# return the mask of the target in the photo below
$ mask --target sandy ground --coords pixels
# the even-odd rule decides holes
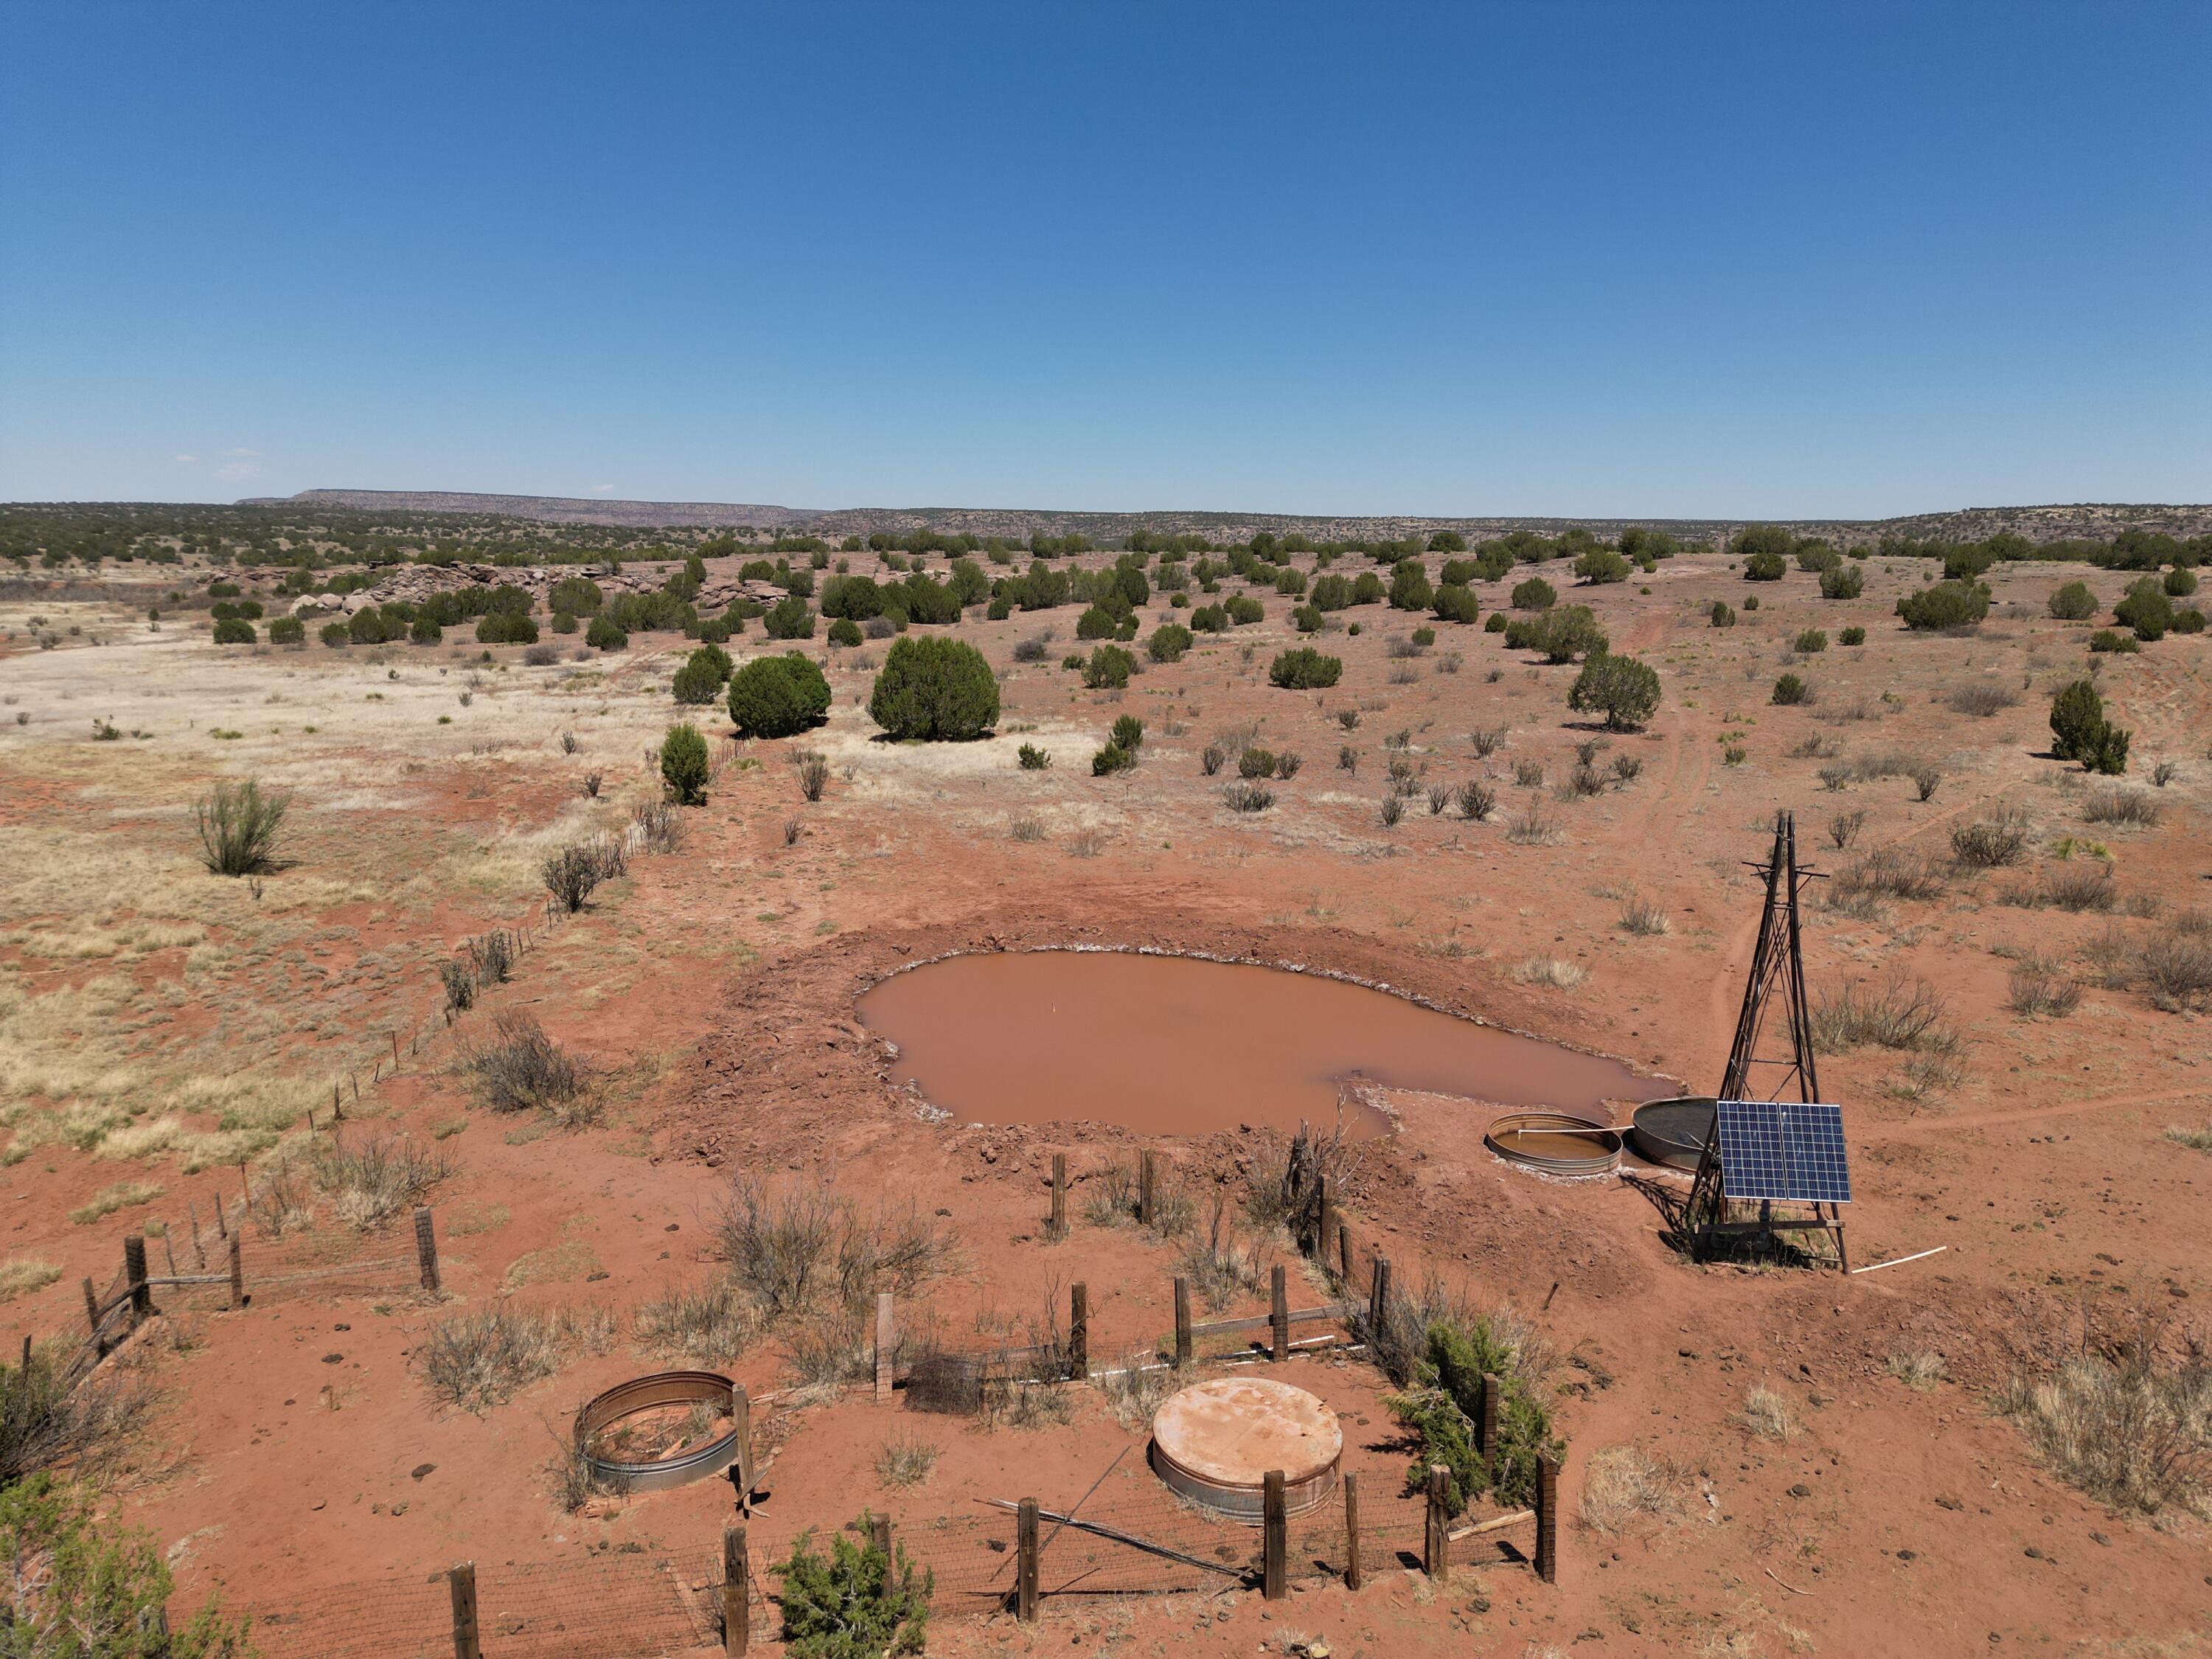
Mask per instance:
[[[1000,734],[957,747],[885,744],[861,708],[882,644],[830,653],[831,722],[808,739],[746,745],[672,855],[642,857],[461,1023],[371,1085],[373,1056],[436,1008],[435,963],[466,935],[538,915],[537,859],[643,799],[681,640],[533,669],[507,648],[220,653],[181,622],[151,634],[131,607],[47,607],[85,629],[55,651],[0,643],[0,1102],[13,1131],[9,1260],[58,1270],[4,1305],[21,1332],[59,1328],[137,1215],[171,1214],[352,1071],[368,1085],[358,1130],[445,1131],[447,1305],[390,1293],[191,1316],[151,1368],[164,1397],[114,1500],[174,1552],[183,1589],[257,1604],[380,1575],[594,1553],[641,1539],[710,1547],[730,1504],[720,1483],[570,1515],[556,1502],[555,1464],[577,1401],[657,1362],[624,1339],[478,1416],[435,1405],[418,1367],[433,1323],[501,1296],[628,1308],[711,1273],[710,1223],[732,1176],[823,1181],[863,1206],[913,1199],[946,1213],[962,1263],[915,1298],[944,1332],[976,1341],[1017,1330],[1079,1277],[1091,1290],[1094,1353],[1148,1342],[1165,1328],[1174,1248],[1081,1220],[1065,1243],[1044,1237],[1045,1174],[1057,1150],[1086,1178],[1141,1143],[1110,1124],[960,1127],[897,1086],[854,999],[892,969],[941,952],[1083,943],[1301,963],[1401,988],[1439,1006],[1710,1089],[1724,1061],[1758,916],[1751,860],[1785,808],[1824,870],[1887,845],[1948,857],[1949,829],[2017,805],[2033,825],[2024,866],[1951,876],[1938,898],[1805,913],[1811,988],[1924,976],[1963,1044],[1950,1073],[1876,1047],[1821,1057],[1823,1094],[1845,1103],[1857,1191],[1849,1227],[1854,1263],[1944,1253],[1868,1275],[1684,1265],[1644,1186],[1544,1183],[1487,1157],[1480,1102],[1391,1092],[1397,1133],[1365,1146],[1346,1212],[1371,1245],[1535,1319],[1554,1350],[1571,1514],[1603,1448],[1635,1446],[1668,1475],[1668,1502],[1614,1534],[1571,1522],[1557,1588],[1496,1571],[1475,1603],[1402,1575],[1291,1601],[1049,1602],[1044,1624],[940,1617],[933,1651],[1247,1652],[1294,1629],[1346,1653],[2192,1653],[2212,1638],[2205,1528],[2184,1515],[2116,1516],[2052,1478],[1989,1401],[2016,1344],[2142,1313],[2187,1324],[2208,1297],[2209,1161],[2164,1133],[2207,1122],[2205,1022],[2102,976],[2109,935],[2136,941],[2206,899],[2206,643],[2177,636],[2100,665],[2107,706],[2135,734],[2136,775],[2173,760],[2154,827],[2087,823],[2081,775],[2045,757],[2049,688],[2082,670],[2086,629],[2047,621],[2043,596],[2077,568],[2001,568],[1990,621],[1967,638],[1909,635],[1888,614],[1923,571],[1875,559],[1862,600],[1826,603],[1805,574],[1755,589],[1700,555],[1632,584],[1568,594],[1662,672],[1667,697],[1650,732],[1607,740],[1641,769],[1589,799],[1553,798],[1587,732],[1565,709],[1574,669],[1536,665],[1475,628],[1449,628],[1424,656],[1387,656],[1412,620],[1364,606],[1334,690],[1291,694],[1266,684],[1288,608],[1104,694],[1060,669],[1075,611],[962,625],[1002,673]],[[989,1430],[926,1419],[941,1455],[921,1487],[882,1488],[875,1452],[915,1419],[852,1397],[779,1415],[774,1536],[889,1502],[904,1525],[994,1496],[1073,1500],[1127,1437],[1096,1403],[1066,1426]],[[607,1109],[596,1127],[554,1130],[472,1105],[459,1042],[520,1010],[600,1069]],[[195,865],[188,809],[213,778],[252,775],[294,793],[296,861],[251,896]],[[1306,759],[1266,814],[1230,813],[1200,750],[1249,730]],[[2085,915],[2001,902],[2072,836],[2108,857],[2120,902]],[[1488,777],[1500,805],[1480,824],[1415,798],[1395,829],[1379,821],[1389,735],[1437,782]],[[1257,1142],[1237,1132],[1151,1140],[1196,1192],[1233,1189]],[[2070,1017],[2022,1018],[2006,1001],[2022,952],[2065,963],[2085,988]],[[1859,623],[1869,643],[1802,658],[1810,707],[1767,702],[1798,629]],[[1894,775],[1825,788],[1820,767],[1894,750],[1942,764],[1931,800]],[[1124,711],[1150,728],[1135,771],[1094,780],[1087,757]],[[763,1339],[732,1368],[757,1392],[786,1383],[786,1355]],[[1335,1402],[1385,1423],[1376,1376],[1332,1369]],[[1769,1438],[1739,1420],[1753,1386],[1782,1396],[1792,1432]],[[121,1181],[163,1191],[88,1224],[67,1215]],[[832,762],[825,798],[805,804],[787,758],[803,745]],[[1970,683],[2021,694],[1989,718],[1955,714],[1944,698]],[[1620,924],[1632,895],[1666,912],[1668,932],[1638,936]],[[1851,855],[1826,844],[1838,811],[1867,814]],[[1909,1388],[1892,1360],[1932,1353],[1942,1380]],[[1044,663],[1014,664],[1016,641],[1055,629]],[[1555,827],[1539,845],[1508,833],[1534,807]],[[1053,750],[1049,772],[1017,769],[1020,741]],[[1528,971],[1547,958],[1582,970],[1571,989]],[[1480,760],[1468,732],[1504,725],[1504,746]],[[1714,597],[1739,605],[1734,630],[1705,625]],[[1403,1460],[1365,1450],[1377,1486]],[[2124,579],[2086,573],[2107,605]]]

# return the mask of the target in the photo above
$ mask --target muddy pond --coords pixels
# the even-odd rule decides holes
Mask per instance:
[[[1350,1133],[1364,1137],[1387,1130],[1387,1120],[1353,1097],[1361,1082],[1517,1107],[1546,1107],[1606,1117],[1605,1101],[1639,1102],[1675,1091],[1666,1080],[1640,1077],[1625,1064],[1483,1026],[1358,984],[1258,966],[1121,952],[1047,951],[960,956],[904,971],[870,989],[858,1003],[862,1021],[899,1048],[891,1073],[964,1123],[1030,1124],[1082,1120],[1112,1123],[1152,1135],[1199,1134],[1255,1124],[1294,1132],[1301,1121],[1333,1125],[1341,1105]]]

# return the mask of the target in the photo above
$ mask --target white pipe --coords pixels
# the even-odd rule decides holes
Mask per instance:
[[[1853,1275],[1872,1272],[1879,1269],[1918,1260],[1948,1250],[1948,1246],[1940,1246],[1909,1255],[1866,1266],[1850,1271]]]

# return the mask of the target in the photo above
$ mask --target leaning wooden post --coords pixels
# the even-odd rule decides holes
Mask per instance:
[[[97,1357],[105,1357],[106,1349],[101,1333],[100,1316],[97,1297],[92,1279],[88,1275],[83,1279],[82,1285],[88,1329],[88,1340],[94,1348]]]
[[[1447,1495],[1449,1476],[1443,1466],[1431,1465],[1427,1478],[1424,1571],[1430,1577],[1441,1583],[1449,1577],[1447,1516]]]
[[[1087,1285],[1079,1280],[1070,1286],[1069,1362],[1071,1376],[1077,1381],[1088,1378],[1088,1321]]]
[[[205,1271],[206,1259],[197,1218],[196,1205],[187,1201],[193,1248],[198,1267],[202,1271]]]
[[[1017,1616],[1022,1622],[1035,1622],[1037,1610],[1039,1528],[1037,1504],[1034,1498],[1021,1499],[1018,1510]]]
[[[754,1466],[750,1435],[750,1403],[748,1392],[743,1385],[736,1384],[731,1389],[730,1413],[737,1455],[738,1500],[742,1505],[748,1500],[753,1486]]]
[[[1055,1242],[1064,1239],[1067,1234],[1066,1203],[1066,1160],[1065,1153],[1053,1154],[1051,1182],[1051,1209],[1048,1231],[1048,1237]]]
[[[1285,1267],[1279,1262],[1271,1270],[1270,1358],[1276,1363],[1281,1363],[1289,1357],[1289,1312]]]
[[[882,1291],[876,1297],[874,1345],[874,1393],[878,1405],[891,1404],[894,1382],[895,1328],[894,1293]]]
[[[461,1563],[448,1571],[453,1620],[453,1659],[483,1659],[477,1629],[477,1608],[474,1565],[472,1561]]]
[[[724,1653],[732,1658],[747,1654],[749,1647],[750,1579],[746,1528],[741,1524],[726,1524],[723,1534],[723,1560],[725,1581],[722,1597]]]
[[[228,1237],[225,1203],[221,1198],[218,1186],[217,1200],[214,1207],[219,1237]]]
[[[1338,1254],[1340,1277],[1348,1284],[1352,1279],[1353,1255],[1351,1227],[1340,1217],[1336,1222],[1335,1245]]]
[[[242,1264],[241,1237],[232,1234],[228,1242],[228,1267],[230,1286],[230,1307],[234,1311],[243,1308],[245,1300]]]
[[[1379,1341],[1383,1335],[1390,1297],[1391,1267],[1388,1258],[1378,1254],[1374,1260],[1368,1319],[1370,1341]]]
[[[179,1274],[170,1231],[166,1226],[162,1237],[166,1260],[170,1277],[176,1278]]]
[[[1332,1184],[1328,1175],[1324,1173],[1317,1176],[1318,1211],[1318,1225],[1313,1248],[1314,1258],[1327,1268],[1335,1243],[1336,1235],[1334,1201]]]
[[[133,1328],[152,1312],[149,1287],[145,1243],[143,1236],[127,1236],[124,1242],[125,1276],[129,1290]]]
[[[1482,1389],[1478,1430],[1478,1450],[1486,1461],[1494,1459],[1498,1443],[1503,1390],[1502,1380],[1495,1374],[1485,1372],[1481,1376]],[[1497,1473],[1494,1466],[1490,1471],[1493,1482]]]
[[[1535,1573],[1546,1583],[1557,1583],[1557,1539],[1559,1459],[1540,1453],[1534,1506],[1536,1520]]]
[[[1179,1370],[1191,1364],[1193,1355],[1193,1339],[1189,1280],[1179,1275],[1173,1279],[1176,1364]]]
[[[441,1281],[433,1212],[429,1206],[416,1206],[412,1213],[421,1285],[425,1292],[434,1297],[441,1292]]]
[[[1287,1521],[1284,1471],[1270,1470],[1263,1475],[1263,1565],[1262,1583],[1263,1598],[1269,1601],[1281,1600],[1286,1594]]]
[[[1357,1591],[1364,1583],[1361,1552],[1361,1533],[1357,1473],[1346,1473],[1341,1478],[1345,1503],[1345,1522],[1346,1532],[1346,1564],[1345,1580],[1347,1589]]]
[[[1156,1164],[1155,1152],[1146,1148],[1140,1152],[1138,1218],[1141,1224],[1150,1228],[1155,1220]]]

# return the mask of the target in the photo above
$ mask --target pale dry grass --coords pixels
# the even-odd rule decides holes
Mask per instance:
[[[1584,1477],[1579,1511],[1583,1523],[1592,1530],[1609,1536],[1680,1521],[1686,1516],[1692,1483],[1689,1470],[1632,1443],[1601,1447],[1592,1454]]]
[[[1759,1437],[1788,1441],[1798,1431],[1787,1401],[1781,1394],[1763,1385],[1754,1385],[1746,1392],[1742,1406],[1734,1419],[1738,1425]]]
[[[28,1257],[14,1257],[0,1262],[0,1304],[10,1301],[19,1296],[34,1292],[57,1281],[62,1275],[62,1268],[49,1262]]]
[[[592,1304],[533,1310],[505,1302],[451,1317],[434,1327],[420,1353],[425,1381],[434,1396],[443,1403],[480,1415],[535,1382],[555,1375],[568,1359],[580,1354],[605,1354],[614,1346],[617,1322],[611,1310]]]
[[[1539,985],[1571,991],[1583,983],[1587,976],[1586,970],[1572,962],[1555,957],[1536,956],[1523,959],[1510,970],[1510,976],[1516,982],[1524,985]]]

